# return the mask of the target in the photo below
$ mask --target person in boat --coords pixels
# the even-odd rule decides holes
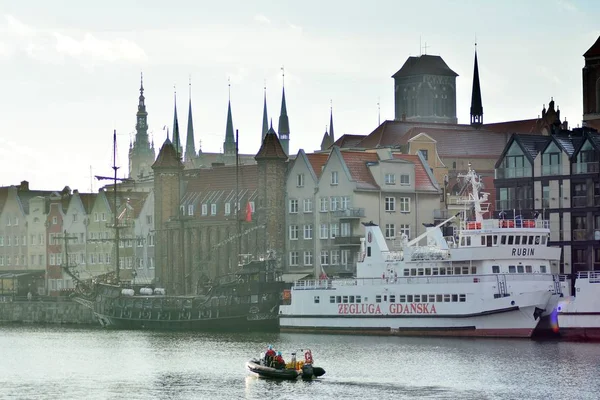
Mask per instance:
[[[282,355],[281,351],[278,351],[273,363],[274,363],[274,368],[279,369],[281,369],[285,368],[285,362],[282,356]]]
[[[265,353],[265,365],[271,365],[271,363],[276,355],[276,353],[272,345],[268,345],[267,347],[267,351]]]

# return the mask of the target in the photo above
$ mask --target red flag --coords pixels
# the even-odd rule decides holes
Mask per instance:
[[[250,202],[247,203],[246,212],[246,219],[245,217],[246,222],[252,222],[252,208]]]

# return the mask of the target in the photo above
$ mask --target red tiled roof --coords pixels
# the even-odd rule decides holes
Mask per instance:
[[[357,147],[362,140],[366,138],[366,135],[354,135],[346,134],[342,136],[333,144],[341,148],[348,148]]]
[[[449,131],[445,129],[422,128],[418,127],[411,129],[402,136],[395,139],[395,145],[406,144],[412,138],[424,132],[433,139],[437,141],[437,150],[440,157],[496,158],[502,153],[506,144],[510,138],[510,135],[504,135],[480,129],[472,129]]]
[[[258,152],[255,157],[256,160],[268,158],[282,159],[287,160],[288,157],[283,149],[281,144],[273,128],[270,128],[266,135]]]
[[[432,179],[425,169],[425,166],[417,155],[399,154],[393,154],[393,159],[400,159],[411,162],[415,165],[415,189],[419,191],[438,191],[436,184]]]
[[[448,132],[458,130],[475,130],[469,125],[464,125],[445,123],[428,123],[409,121],[404,121],[386,120],[360,142],[357,147],[366,148],[371,148],[392,146],[398,143],[398,138],[402,136],[412,128],[424,128],[443,129]]]
[[[343,151],[340,152],[345,163],[351,175],[351,177],[356,183],[358,189],[380,189],[366,164],[372,162],[378,162],[379,160],[377,153]]]
[[[542,134],[543,120],[539,119],[529,119],[527,120],[519,120],[502,122],[485,124],[481,127],[483,129],[497,133],[509,133],[507,134],[518,133]]]
[[[179,168],[183,169],[183,165],[177,154],[176,150],[171,141],[167,138],[163,144],[160,150],[157,158],[155,162],[152,166],[152,168],[160,167],[165,168]]]
[[[326,163],[330,153],[328,152],[326,153],[316,153],[306,154],[307,158],[310,163],[313,170],[317,178],[320,178],[323,167]]]
[[[590,57],[595,57],[600,56],[600,37],[598,37],[598,38],[594,44],[586,51],[583,56],[587,58]]]
[[[242,165],[238,167],[239,173],[236,177],[236,166],[223,166],[211,168],[205,168],[194,170],[185,170],[185,177],[187,181],[186,193],[193,192],[197,193],[212,190],[236,190],[236,186],[239,185],[239,189],[249,189],[253,190],[257,189],[258,167],[255,163],[250,165]]]

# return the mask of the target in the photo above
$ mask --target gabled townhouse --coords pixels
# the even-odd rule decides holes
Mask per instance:
[[[152,189],[144,199],[136,203],[136,216],[134,222],[135,252],[134,256],[135,260],[136,275],[135,284],[149,284],[153,282],[155,275],[155,267],[154,250],[155,246],[154,209],[154,192]]]
[[[577,128],[570,131],[564,130],[554,132],[548,136],[541,136],[517,134],[512,135],[496,164],[496,210],[508,216],[521,215],[526,218],[538,215],[542,218],[550,221],[550,246],[562,246],[563,251],[559,265],[553,267],[556,272],[571,274],[592,269],[600,270],[600,189],[600,134],[591,128]]]
[[[88,279],[92,277],[85,268],[88,260],[87,248],[88,246],[88,236],[89,216],[96,198],[98,194],[92,193],[81,193],[77,190],[74,190],[64,217],[64,229],[67,234],[67,250],[68,258],[66,261],[70,269],[77,274],[80,279]]]
[[[112,192],[108,193],[104,190],[100,190],[95,198],[88,217],[87,234],[87,260],[85,266],[86,273],[90,276],[95,276],[104,275],[110,273],[115,273],[116,269],[114,262],[113,263],[115,253],[114,242],[115,235],[114,228],[113,206],[114,200]]]
[[[69,197],[56,195],[51,195],[48,199],[48,212],[45,223],[46,227],[46,240],[47,244],[46,248],[47,252],[46,256],[47,262],[46,273],[48,294],[52,296],[58,296],[64,290],[73,288],[74,284],[72,280],[64,270],[67,260],[66,256],[68,247],[64,244],[68,237],[65,230],[64,223],[65,215],[64,211],[68,205]]]
[[[5,203],[0,216],[0,245],[4,258],[3,262],[5,270],[14,271],[28,270],[27,249],[27,240],[23,241],[23,237],[27,235],[26,214],[26,208],[23,204],[19,195],[23,191],[28,190],[27,182],[23,182],[19,187],[15,186],[9,186]]]
[[[352,274],[355,270],[356,256],[364,230],[361,223],[371,221],[379,224],[390,246],[398,247],[401,235],[413,238],[425,230],[424,223],[433,223],[433,210],[439,207],[440,191],[432,172],[422,155],[407,155],[395,153],[388,149],[364,151],[341,150],[335,145],[329,153],[306,154],[301,150],[290,169],[287,182],[287,208],[286,218],[287,232],[286,247],[288,251],[287,266],[290,271],[334,275]]]
[[[47,198],[42,196],[34,196],[29,201],[29,212],[26,216],[28,242],[27,249],[29,265],[32,269],[37,270],[46,271],[47,260],[47,256],[46,224],[48,212],[48,205]],[[44,283],[37,288],[39,295],[46,294],[46,283],[44,278]]]

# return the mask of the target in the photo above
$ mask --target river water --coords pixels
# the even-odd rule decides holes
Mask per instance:
[[[0,399],[280,399],[596,399],[600,396],[600,346],[596,344],[519,340],[387,337],[293,334],[223,334],[145,332],[20,325],[0,327]],[[316,365],[327,370],[323,378],[311,382],[276,382],[256,378],[246,371],[245,362],[263,350],[268,342],[283,351],[308,347],[312,349]]]

